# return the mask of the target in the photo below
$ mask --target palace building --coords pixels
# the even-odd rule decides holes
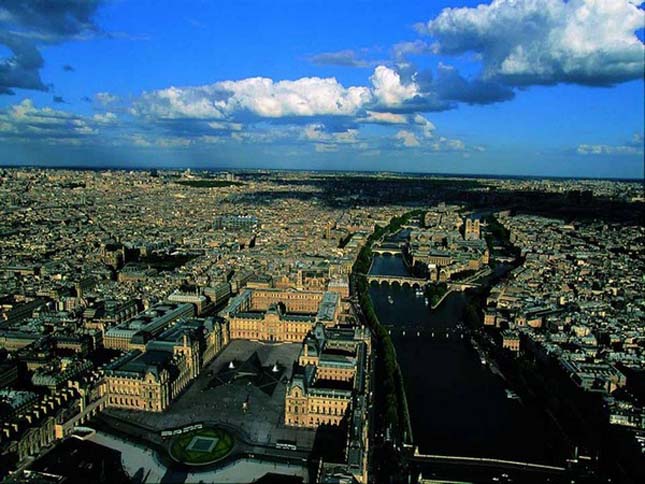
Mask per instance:
[[[239,295],[231,300],[221,314],[227,321],[231,339],[243,339],[267,341],[301,342],[317,322],[329,327],[336,325],[340,311],[340,297],[338,293],[332,292],[282,290],[276,289],[247,288]]]
[[[105,348],[123,350],[143,349],[148,341],[152,339],[163,331],[172,323],[182,318],[187,318],[195,315],[195,309],[193,304],[164,302],[156,305],[141,313],[132,319],[123,322],[107,330],[104,335],[104,339],[103,343]]]
[[[229,341],[225,323],[210,319],[192,319],[180,321],[160,334],[141,349],[132,350],[109,363],[105,368],[106,406],[111,407],[159,412],[164,411],[189,383],[198,376],[201,370]]]
[[[328,328],[318,322],[305,339],[298,361],[298,369],[294,373],[288,386],[285,398],[285,424],[291,426],[315,428],[322,424],[339,425],[349,410],[355,397],[361,393],[364,385],[366,360],[369,349],[369,332],[361,328],[348,329]]]

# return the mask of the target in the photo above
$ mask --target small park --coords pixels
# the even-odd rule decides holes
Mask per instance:
[[[234,439],[232,435],[224,429],[213,427],[204,427],[204,428],[196,430],[174,437],[169,446],[169,452],[172,459],[178,462],[188,465],[200,466],[214,463],[221,460],[230,454],[234,445]]]

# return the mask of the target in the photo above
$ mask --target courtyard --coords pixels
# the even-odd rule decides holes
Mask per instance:
[[[200,374],[164,413],[110,409],[105,412],[122,420],[158,431],[180,428],[197,423],[206,423],[232,430],[241,441],[249,445],[274,447],[279,440],[294,441],[299,449],[310,450],[313,445],[315,434],[313,430],[289,428],[284,425],[284,399],[287,383],[291,375],[293,365],[299,354],[302,345],[293,343],[265,343],[254,341],[234,340],[208,365],[202,369]]]

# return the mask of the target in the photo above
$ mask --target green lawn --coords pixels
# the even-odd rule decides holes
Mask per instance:
[[[170,449],[171,456],[177,460],[187,464],[204,464],[216,461],[226,456],[231,452],[234,442],[232,435],[222,429],[210,428],[205,428],[175,437],[171,444]],[[188,450],[188,448],[195,437],[215,438],[219,439],[210,451],[201,451],[193,449]]]

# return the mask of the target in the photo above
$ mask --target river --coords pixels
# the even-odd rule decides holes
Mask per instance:
[[[425,298],[417,296],[413,287],[371,283],[370,294],[377,314],[380,320],[391,332],[406,387],[414,440],[421,453],[432,454],[496,458],[544,463],[561,463],[562,458],[551,444],[546,416],[538,409],[525,406],[520,400],[508,398],[504,380],[481,363],[479,356],[469,343],[469,339],[460,328],[466,300],[462,293],[451,293],[435,311],[425,304]],[[370,272],[385,275],[407,275],[407,268],[400,256],[376,255]]]

